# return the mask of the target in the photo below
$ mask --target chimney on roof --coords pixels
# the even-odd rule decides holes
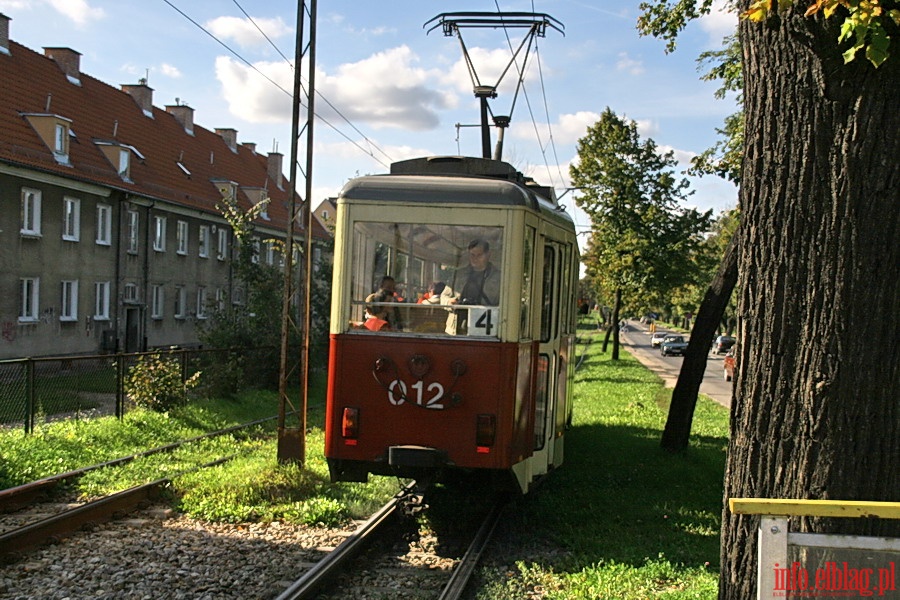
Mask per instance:
[[[65,47],[45,47],[44,52],[45,56],[54,60],[72,83],[80,83],[80,53]]]
[[[275,181],[276,185],[280,190],[282,187],[282,182],[283,178],[282,169],[283,154],[276,152],[272,152],[268,154],[267,161],[268,168],[267,169],[267,173],[269,178]]]
[[[225,142],[232,151],[233,152],[237,152],[237,130],[230,128],[215,128],[215,133],[222,137]]]
[[[256,143],[250,142],[245,142],[241,144],[241,145],[249,149],[252,153],[256,154]]]
[[[0,13],[0,53],[9,54],[9,23],[11,19],[2,13]]]
[[[121,90],[129,94],[146,116],[152,117],[153,112],[152,99],[154,90],[147,85],[147,80],[142,78],[138,84],[125,84],[121,85]]]
[[[193,135],[193,114],[194,110],[186,104],[178,104],[174,105],[166,105],[165,110],[175,118],[188,134]]]

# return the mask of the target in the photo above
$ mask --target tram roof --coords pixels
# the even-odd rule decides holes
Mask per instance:
[[[507,163],[488,159],[465,157],[426,157],[392,163],[390,174],[369,175],[356,178],[347,183],[339,195],[339,199],[371,201],[382,203],[411,203],[450,204],[463,203],[477,205],[524,206],[539,212],[554,214],[569,222],[571,218],[557,205],[553,188],[540,186],[524,176]]]

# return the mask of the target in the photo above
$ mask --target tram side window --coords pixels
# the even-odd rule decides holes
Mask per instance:
[[[557,280],[555,271],[556,269],[556,250],[552,247],[546,246],[544,250],[544,267],[542,281],[541,335],[541,342],[548,342],[553,336],[553,316],[555,307],[553,306],[554,298],[554,285]]]
[[[533,253],[535,233],[535,229],[531,227],[527,227],[525,232],[523,258],[520,323],[520,339],[531,339],[532,325],[532,301],[531,297],[533,280],[532,276],[533,262]]]
[[[351,261],[344,269],[350,279],[351,298],[349,323],[352,328],[365,330],[365,310],[388,310],[395,316],[390,328],[391,333],[480,336],[498,337],[500,317],[500,266],[503,257],[504,241],[502,228],[485,226],[407,223],[355,222]],[[393,281],[393,290],[385,290],[382,282],[387,277]]]

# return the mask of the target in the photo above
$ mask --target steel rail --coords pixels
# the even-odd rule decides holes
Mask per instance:
[[[0,562],[14,562],[23,552],[38,547],[50,539],[65,536],[91,523],[107,522],[121,515],[133,512],[143,503],[157,498],[161,490],[176,477],[199,469],[216,466],[232,459],[236,455],[230,455],[180,472],[168,478],[160,479],[124,490],[16,529],[0,534]]]
[[[497,499],[491,510],[479,528],[478,532],[451,576],[449,581],[443,590],[439,600],[458,600],[462,595],[476,567],[479,563],[481,556],[491,539],[496,526],[500,521],[502,515],[509,502],[508,498],[502,497]]]
[[[37,499],[65,481],[80,477],[89,472],[102,468],[121,465],[136,459],[164,452],[169,452],[185,444],[230,433],[241,429],[258,425],[278,418],[274,416],[230,427],[158,447],[128,456],[50,476],[11,488],[0,490],[0,513],[14,511],[31,504]]]
[[[356,555],[381,529],[388,519],[400,510],[406,499],[416,486],[414,481],[404,488],[386,504],[374,514],[343,542],[278,596],[275,600],[300,600],[313,597],[318,589],[329,579],[339,573],[345,563]]]

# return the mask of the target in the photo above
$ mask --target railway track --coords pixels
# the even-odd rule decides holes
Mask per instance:
[[[442,600],[458,600],[462,595],[508,503],[506,498],[497,498],[473,535],[460,558],[447,558],[447,550],[436,550],[437,546],[457,546],[461,540],[434,542],[411,535],[407,525],[416,523],[409,518],[398,526],[397,517],[403,515],[408,497],[415,494],[412,485],[404,489],[323,559],[279,595],[276,600],[300,600],[308,598],[382,597],[392,598],[401,593],[408,598],[438,598]],[[374,555],[359,559],[363,550],[379,543],[381,547],[374,551]],[[383,578],[388,573],[392,586],[376,584],[378,570]],[[416,543],[407,542],[410,537],[416,538]],[[417,554],[415,559],[409,559],[409,554]]]
[[[75,506],[70,506],[55,514],[11,529],[0,534],[0,562],[8,563],[20,560],[29,551],[66,536],[89,525],[93,525],[122,517],[148,505],[160,495],[165,486],[170,483],[171,478],[162,478],[114,494]],[[179,473],[183,474],[191,470],[216,466],[230,460],[234,456],[228,456]]]
[[[142,452],[40,479],[32,482],[0,491],[0,514],[18,510],[23,507],[31,505],[43,498],[50,495],[62,485],[73,481],[92,471],[110,467],[123,465],[140,458],[173,451],[187,444],[228,434],[275,420],[278,416],[273,416],[246,423],[237,425],[161,446]]]

